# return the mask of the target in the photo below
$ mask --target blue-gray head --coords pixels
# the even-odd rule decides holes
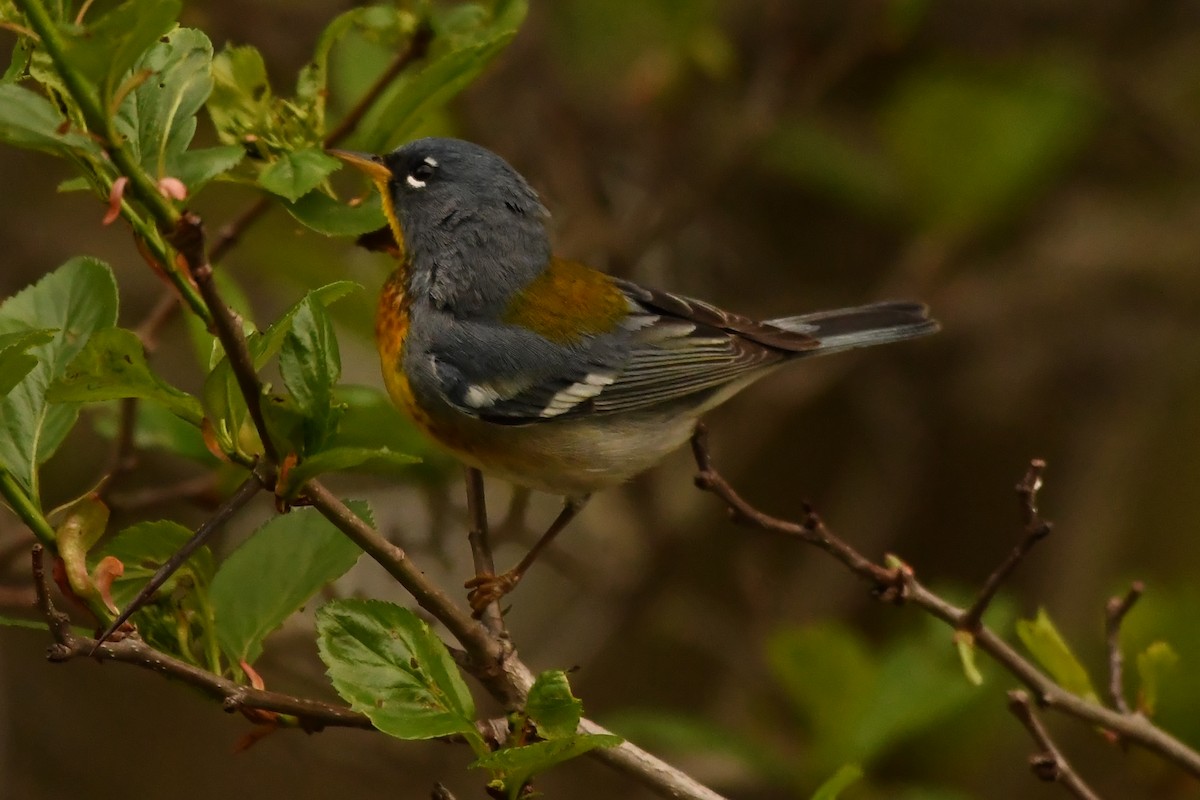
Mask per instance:
[[[407,144],[386,155],[357,160],[344,153],[341,157],[371,175],[387,195],[410,262],[408,288],[415,300],[424,295],[438,308],[466,317],[501,314],[514,294],[545,270],[551,253],[545,222],[547,214],[534,191],[520,174],[500,157],[477,144],[450,138],[423,138]]]

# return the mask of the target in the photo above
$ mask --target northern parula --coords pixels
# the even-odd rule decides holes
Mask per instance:
[[[514,587],[538,553],[570,520],[593,491],[620,483],[651,466],[689,439],[700,416],[774,369],[802,358],[927,335],[939,328],[921,303],[891,302],[756,321],[686,297],[642,287],[553,255],[546,225],[548,213],[527,181],[498,155],[476,144],[449,138],[423,138],[382,156],[336,151],[332,153],[367,174],[378,186],[391,231],[400,249],[400,264],[383,287],[375,327],[385,385],[392,398],[421,428],[468,465],[519,485],[565,496],[564,511],[525,559],[508,573],[468,581],[476,613]]]

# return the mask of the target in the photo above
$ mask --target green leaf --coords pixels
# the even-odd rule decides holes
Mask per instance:
[[[382,152],[412,136],[425,117],[445,104],[472,82],[515,36],[527,10],[526,0],[510,0],[496,5],[493,14],[470,14],[471,26],[460,29],[447,23],[456,12],[463,12],[465,19],[469,7],[456,7],[441,18],[433,18],[435,32],[431,54],[422,69],[404,73],[364,119],[352,139],[357,148],[373,152]]]
[[[356,563],[363,552],[315,509],[305,508],[272,518],[224,560],[211,583],[209,594],[214,609],[217,636],[222,650],[232,662],[254,662],[261,653],[264,638],[307,602],[320,588],[340,577]],[[370,509],[364,502],[350,502],[350,508],[363,520],[372,525]]]
[[[140,403],[138,407],[134,430],[134,444],[139,451],[158,450],[189,459],[208,466],[215,466],[217,460],[210,452],[204,442],[201,430],[156,403]],[[94,428],[99,435],[112,440],[118,433],[120,412],[117,404],[110,403],[96,408],[96,413],[92,414]]]
[[[343,384],[336,388],[335,397],[338,403],[345,406],[338,428],[326,445],[329,450],[344,448],[365,451],[377,451],[384,448],[394,453],[409,453],[420,460],[420,464],[412,469],[414,476],[427,480],[439,480],[451,474],[457,474],[458,463],[430,442],[408,417],[399,411],[387,396],[375,387]]]
[[[814,741],[819,743],[825,758],[834,760],[834,765],[859,754],[854,750],[859,726],[871,710],[872,693],[878,681],[878,669],[861,639],[842,625],[829,624],[780,631],[771,637],[767,646],[767,659],[772,673],[796,709],[806,720]]]
[[[242,145],[247,132],[262,128],[269,116],[272,96],[264,60],[260,52],[252,46],[228,46],[215,56],[212,63],[213,89],[206,104],[220,140],[227,145]]]
[[[474,702],[443,642],[409,609],[376,600],[340,600],[327,604],[317,611],[318,642],[320,655],[336,690],[354,709],[367,715],[380,731],[402,739],[424,739],[455,734],[465,735],[478,753],[484,746],[473,724]]]
[[[333,390],[341,376],[341,364],[338,344],[332,321],[323,305],[310,295],[302,301],[293,317],[280,353],[280,369],[283,381],[299,409],[306,416],[305,453],[320,449],[336,425],[338,415],[333,398]]]
[[[314,231],[329,236],[356,236],[379,229],[388,224],[382,209],[381,198],[377,192],[372,192],[370,197],[359,205],[353,206],[342,203],[321,192],[312,191],[292,203],[284,202],[283,207],[298,221]]]
[[[180,179],[194,194],[209,180],[236,165],[245,154],[241,147],[231,146],[188,151],[197,126],[196,115],[213,89],[212,65],[213,53],[211,42],[201,30],[179,27],[157,42],[136,62],[133,74],[143,78],[124,98],[114,121],[118,131],[128,142],[135,156],[149,174],[158,178],[170,176]]]
[[[1155,641],[1137,656],[1137,667],[1140,683],[1137,707],[1148,716],[1153,716],[1157,709],[1160,692],[1159,688],[1165,676],[1178,666],[1179,657],[1171,646],[1163,641]]]
[[[545,671],[538,676],[530,690],[526,702],[525,713],[534,723],[540,736],[545,739],[557,739],[573,736],[577,732],[583,708],[581,701],[573,696],[566,674],[562,670]]]
[[[415,456],[390,450],[386,447],[378,448],[335,447],[323,450],[306,458],[287,472],[281,491],[284,496],[291,496],[307,481],[322,474],[339,471],[359,471],[388,474],[404,474],[416,463],[420,463],[421,459]]]
[[[257,434],[250,423],[248,411],[228,358],[222,355],[211,368],[202,392],[202,403],[220,447],[226,452],[240,452],[247,455],[259,452],[261,447]],[[361,286],[349,281],[337,281],[310,292],[261,334],[253,331],[247,336],[247,345],[256,371],[260,370],[281,350],[295,318],[302,305],[310,298],[326,306]]]
[[[90,258],[74,258],[32,286],[7,299],[0,307],[0,335],[57,330],[52,340],[32,347],[28,351],[39,362],[0,402],[0,464],[11,473],[25,491],[39,504],[37,468],[53,454],[74,424],[79,408],[73,404],[50,405],[46,398],[47,388],[81,350],[94,332],[115,325],[118,301],[116,285],[108,265]]]
[[[953,639],[963,672],[969,683],[975,686],[980,686],[983,682],[983,677],[978,668],[975,657],[976,653],[974,638],[971,634],[965,631],[957,631]]]
[[[65,119],[46,98],[24,87],[12,84],[0,84],[0,141],[20,148],[37,150],[61,155],[77,150],[99,155],[99,149],[93,140],[73,130],[61,132]]]
[[[388,5],[372,5],[347,11],[334,18],[322,32],[316,43],[312,57],[309,62],[301,71],[297,81],[296,102],[307,110],[316,129],[323,132],[325,128],[325,109],[328,92],[328,61],[332,49],[350,32],[356,30],[367,32],[376,38],[384,38],[395,48],[401,39],[411,36],[417,26],[417,17],[411,12]]]
[[[293,203],[301,197],[314,189],[324,181],[326,177],[341,166],[341,162],[316,147],[286,153],[262,170],[258,177],[258,182],[261,187],[272,193],[280,196]]]
[[[133,599],[158,568],[192,537],[193,531],[171,520],[159,520],[135,524],[121,531],[98,552],[93,554],[95,562],[106,556],[116,557],[124,564],[125,572],[113,584],[113,599],[119,607],[124,607]],[[203,546],[191,555],[183,567],[167,581],[159,592],[160,596],[172,594],[178,585],[198,582],[206,584],[211,580],[214,570],[214,560],[210,550]]]
[[[143,54],[174,26],[182,7],[181,0],[129,0],[79,29],[66,31],[67,59],[77,71],[88,77],[99,77],[99,98],[102,106],[107,107],[123,78]]]
[[[125,398],[136,398],[150,400],[161,404],[175,415],[197,427],[201,424],[203,413],[200,403],[192,396],[168,384],[150,370],[141,341],[134,332],[118,327],[95,332],[81,352],[69,363],[61,376],[48,388],[47,398],[51,403],[74,402],[94,402]]]
[[[535,775],[545,771],[558,764],[584,754],[594,749],[612,747],[622,744],[624,740],[619,736],[608,734],[576,734],[571,736],[517,747],[505,748],[483,756],[469,766],[489,770],[500,779],[511,796]]]
[[[1088,674],[1071,650],[1044,609],[1039,608],[1036,618],[1032,620],[1017,620],[1016,627],[1017,635],[1034,658],[1063,688],[1092,702],[1098,702],[1098,698]]]
[[[978,68],[945,64],[920,69],[903,81],[882,117],[883,135],[908,196],[907,203],[923,226],[952,231],[969,230],[1001,217],[1044,185],[1082,146],[1095,125],[1095,92],[1082,69],[1063,64]]]
[[[34,330],[25,332],[17,331],[0,336],[0,397],[4,396],[26,377],[37,365],[37,359],[27,351],[32,347],[50,342],[54,337],[54,330]]]
[[[848,764],[843,766],[832,776],[820,786],[812,796],[812,800],[836,800],[845,789],[862,778],[863,770],[858,765]]]

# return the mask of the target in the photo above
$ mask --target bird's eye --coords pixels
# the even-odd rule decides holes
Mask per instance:
[[[436,163],[430,163],[433,159],[427,159],[411,169],[406,179],[409,186],[419,189],[425,187],[429,179],[431,179],[435,173]]]

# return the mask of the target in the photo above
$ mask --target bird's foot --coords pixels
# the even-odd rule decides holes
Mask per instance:
[[[468,600],[473,612],[473,616],[478,619],[489,605],[512,591],[519,582],[522,575],[513,569],[500,575],[496,575],[489,573],[482,573],[465,582],[464,587],[469,589]]]

